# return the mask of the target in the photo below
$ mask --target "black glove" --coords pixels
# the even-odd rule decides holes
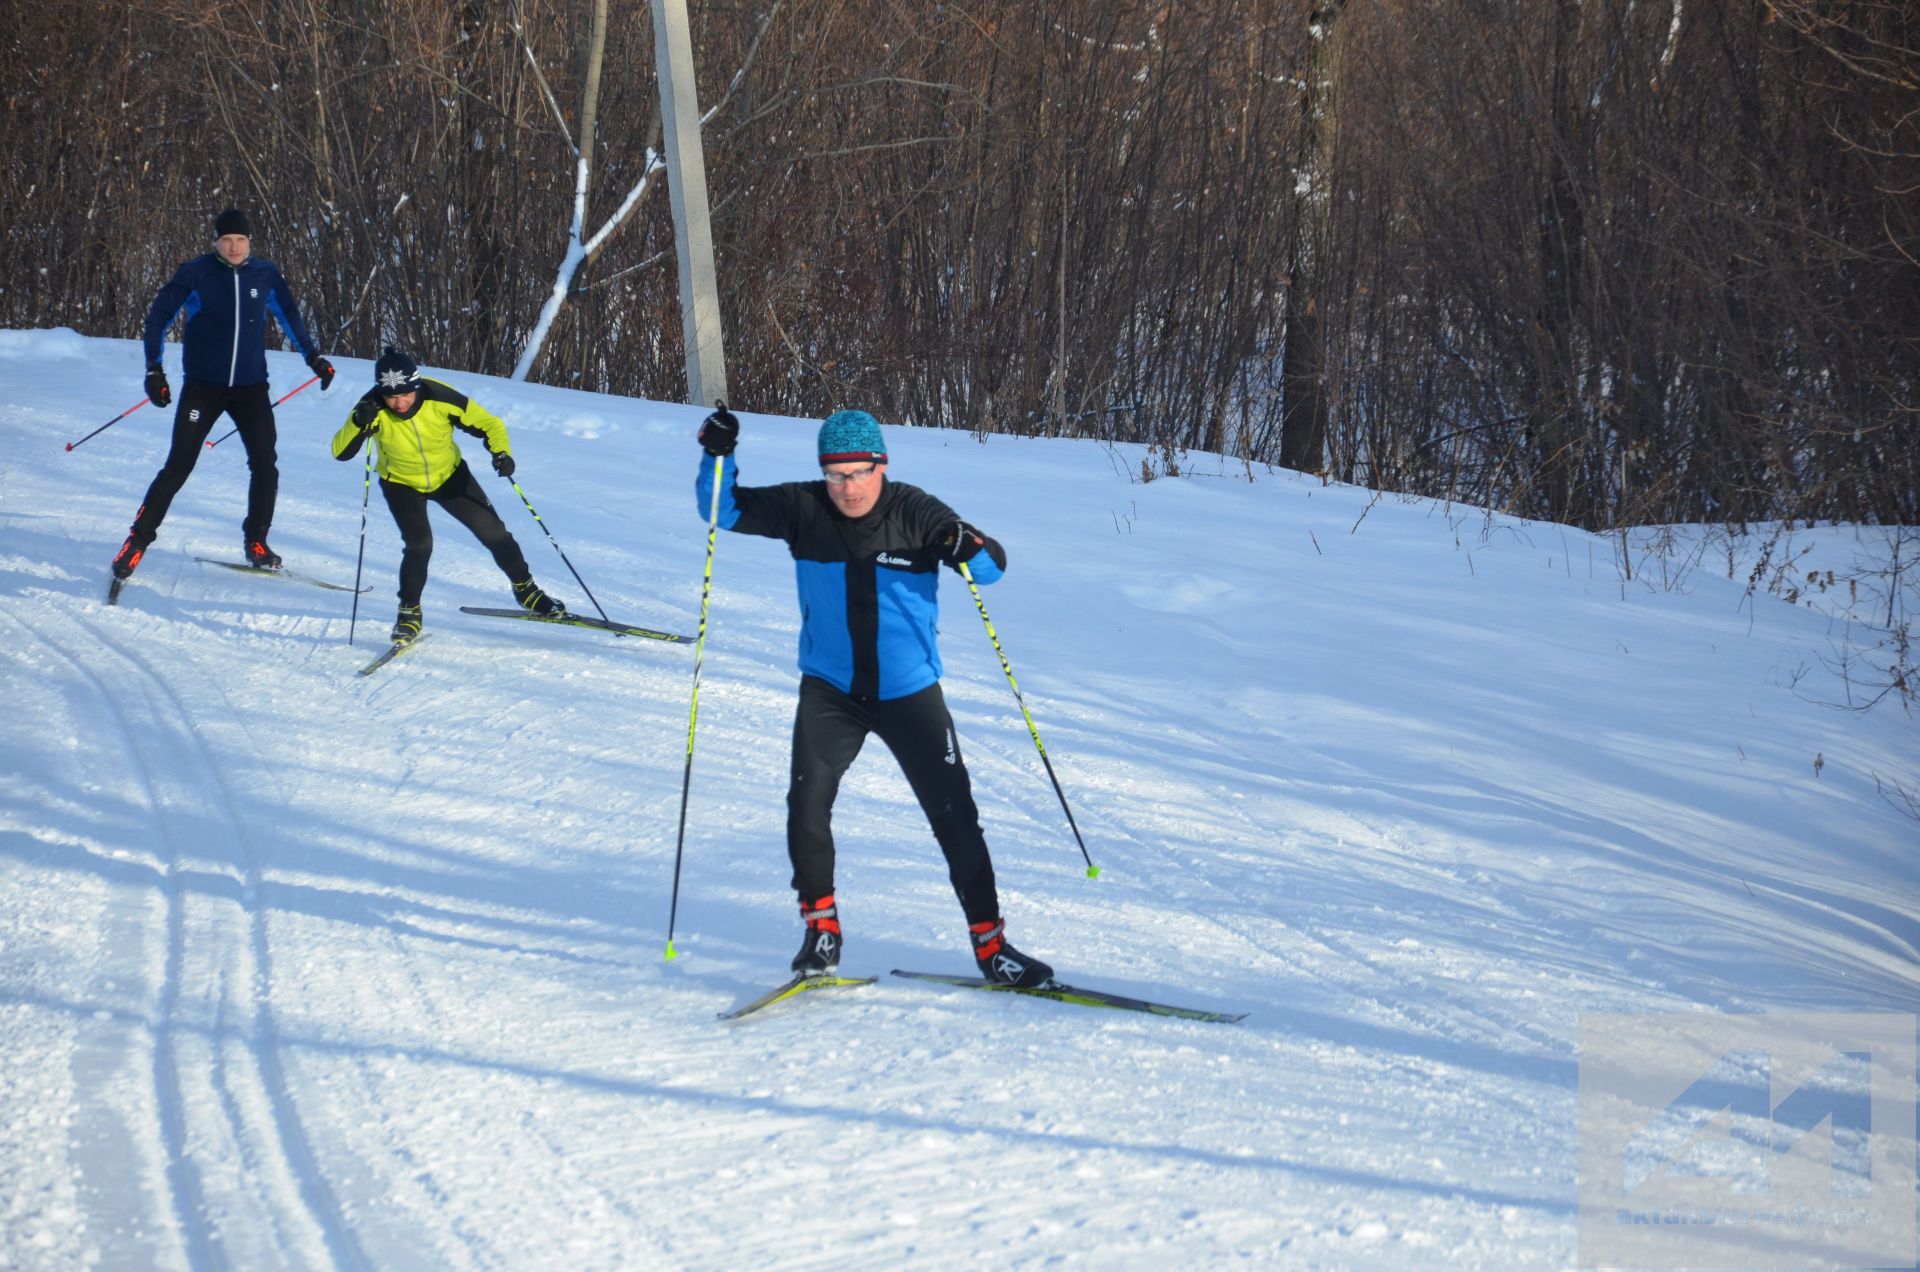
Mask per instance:
[[[516,467],[515,462],[509,453],[503,451],[492,454],[492,463],[495,473],[505,478],[512,478]]]
[[[963,520],[957,520],[943,532],[939,542],[940,558],[950,566],[956,567],[969,561],[985,547],[986,540],[983,534]]]
[[[383,404],[371,393],[362,397],[356,404],[351,413],[350,419],[362,432],[371,433],[378,430],[377,419]]]
[[[171,403],[171,391],[160,360],[155,360],[149,363],[144,382],[144,386],[147,398],[156,406],[165,407]]]
[[[320,378],[323,393],[329,389],[335,375],[335,370],[329,361],[316,354],[306,359],[306,365]]]
[[[698,440],[709,456],[725,456],[733,453],[737,445],[740,430],[738,419],[722,404],[704,420],[698,435]]]

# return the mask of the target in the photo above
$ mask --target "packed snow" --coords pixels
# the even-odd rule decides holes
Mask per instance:
[[[117,607],[105,606],[108,565],[166,448],[171,412],[148,406],[70,452],[66,447],[141,395],[138,343],[47,331],[0,333],[0,624],[7,712],[0,799],[0,1267],[734,1268],[1007,1265],[1571,1266],[1577,1256],[1577,1025],[1588,1012],[1915,1011],[1920,929],[1915,721],[1895,702],[1853,711],[1857,626],[1747,586],[1747,568],[1620,566],[1620,540],[1193,455],[1183,476],[1142,482],[1139,448],[890,426],[891,477],[925,487],[1007,545],[1009,574],[981,593],[1095,864],[1092,880],[965,584],[943,579],[945,683],[998,871],[1010,938],[1076,984],[1248,1016],[1242,1024],[1198,1023],[901,981],[889,969],[971,973],[964,924],[927,826],[884,746],[870,745],[843,786],[836,823],[847,974],[881,977],[722,1024],[715,1016],[782,980],[799,934],[784,849],[786,755],[796,688],[793,568],[777,542],[718,536],[672,961],[665,958],[695,649],[460,613],[513,602],[485,550],[438,512],[423,646],[362,679],[393,618],[399,537],[377,493],[363,521],[364,465],[332,461],[327,442],[372,373],[362,360],[278,408],[281,497],[271,540],[292,570],[372,590],[358,597],[195,562],[238,555],[247,466],[237,437],[206,453]],[[655,629],[696,632],[708,530],[694,499],[699,410],[439,370],[507,421],[525,495],[608,615]],[[812,476],[815,422],[742,414],[744,485]],[[543,585],[581,612],[595,609],[516,493],[460,440]],[[276,396],[308,377],[292,354],[270,353]]]

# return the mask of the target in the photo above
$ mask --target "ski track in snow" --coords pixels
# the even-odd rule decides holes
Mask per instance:
[[[1874,791],[1874,777],[1911,771],[1915,727],[1896,712],[1837,713],[1820,618],[1709,577],[1680,593],[1621,589],[1602,539],[1277,475],[1128,482],[1132,451],[894,428],[895,467],[1007,541],[1012,571],[983,595],[1096,864],[1085,866],[964,585],[943,587],[945,685],[994,855],[1011,936],[1078,984],[1251,1016],[1234,1027],[1100,1011],[887,978],[887,969],[968,972],[961,922],[929,830],[881,745],[849,772],[835,817],[849,974],[880,974],[877,985],[801,998],[731,1024],[713,1016],[782,980],[796,934],[782,838],[795,622],[791,562],[776,543],[720,537],[675,945],[662,955],[686,735],[691,649],[459,615],[506,598],[487,554],[442,518],[424,609],[435,642],[363,680],[353,674],[385,641],[398,539],[375,504],[354,637],[351,597],[191,563],[231,540],[246,476],[235,452],[208,452],[117,608],[102,605],[106,562],[165,442],[165,419],[135,417],[71,454],[59,445],[119,408],[71,373],[96,360],[139,378],[133,343],[0,331],[0,423],[14,435],[0,477],[0,629],[12,723],[0,783],[0,1267],[878,1267],[992,1264],[1536,1267],[1574,1262],[1578,1018],[1590,1011],[1913,1010],[1920,935],[1913,826]],[[531,496],[613,617],[691,633],[706,535],[692,502],[697,411],[449,374],[506,418]],[[281,408],[279,551],[314,576],[347,583],[360,527],[361,465],[333,465],[324,444],[351,399],[306,393]],[[747,416],[743,481],[805,476],[813,424]],[[511,497],[496,500],[545,586],[590,609]]]
[[[164,962],[151,1022],[154,1092],[166,1162],[170,1218],[193,1266],[330,1263],[358,1267],[366,1264],[313,1156],[283,1074],[271,1003],[272,975],[258,858],[215,756],[259,753],[242,726],[232,723],[201,724],[148,659],[69,620],[62,634],[48,635],[41,616],[9,615],[19,630],[72,667],[77,678],[93,686],[114,717],[158,837],[165,904]],[[208,1156],[228,1159],[240,1178],[216,1178],[204,1163]],[[210,746],[207,730],[239,732],[241,745]],[[208,685],[214,697],[232,713],[216,685]]]

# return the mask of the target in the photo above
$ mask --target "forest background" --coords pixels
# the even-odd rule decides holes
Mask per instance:
[[[1178,473],[1192,450],[1466,503],[1590,528],[1808,520],[1920,525],[1920,8],[1894,0],[973,0],[691,0],[732,398],[752,410],[805,416],[856,405],[894,422],[1150,443],[1144,479]],[[672,401],[686,391],[671,219],[662,176],[651,6],[630,0],[0,0],[0,325],[133,337],[159,283],[208,243],[213,212],[238,204],[295,286],[323,352],[368,357],[395,341],[432,364]]]

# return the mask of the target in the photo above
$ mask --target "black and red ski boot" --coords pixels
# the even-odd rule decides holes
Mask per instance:
[[[146,549],[152,542],[151,536],[144,538],[137,534],[130,534],[112,562],[112,572],[115,579],[122,580],[129,578],[139,564]]]
[[[255,568],[270,570],[279,570],[282,566],[282,558],[270,549],[263,536],[249,536],[244,539],[244,556],[247,564]]]
[[[805,926],[802,946],[791,962],[791,969],[797,974],[807,976],[831,976],[836,971],[840,959],[842,936],[834,897],[830,894],[810,902],[801,901],[800,910]]]
[[[982,977],[990,983],[1025,988],[1041,987],[1051,981],[1054,972],[1050,966],[1017,950],[1004,938],[1004,924],[999,918],[991,921],[969,925],[974,955]]]

